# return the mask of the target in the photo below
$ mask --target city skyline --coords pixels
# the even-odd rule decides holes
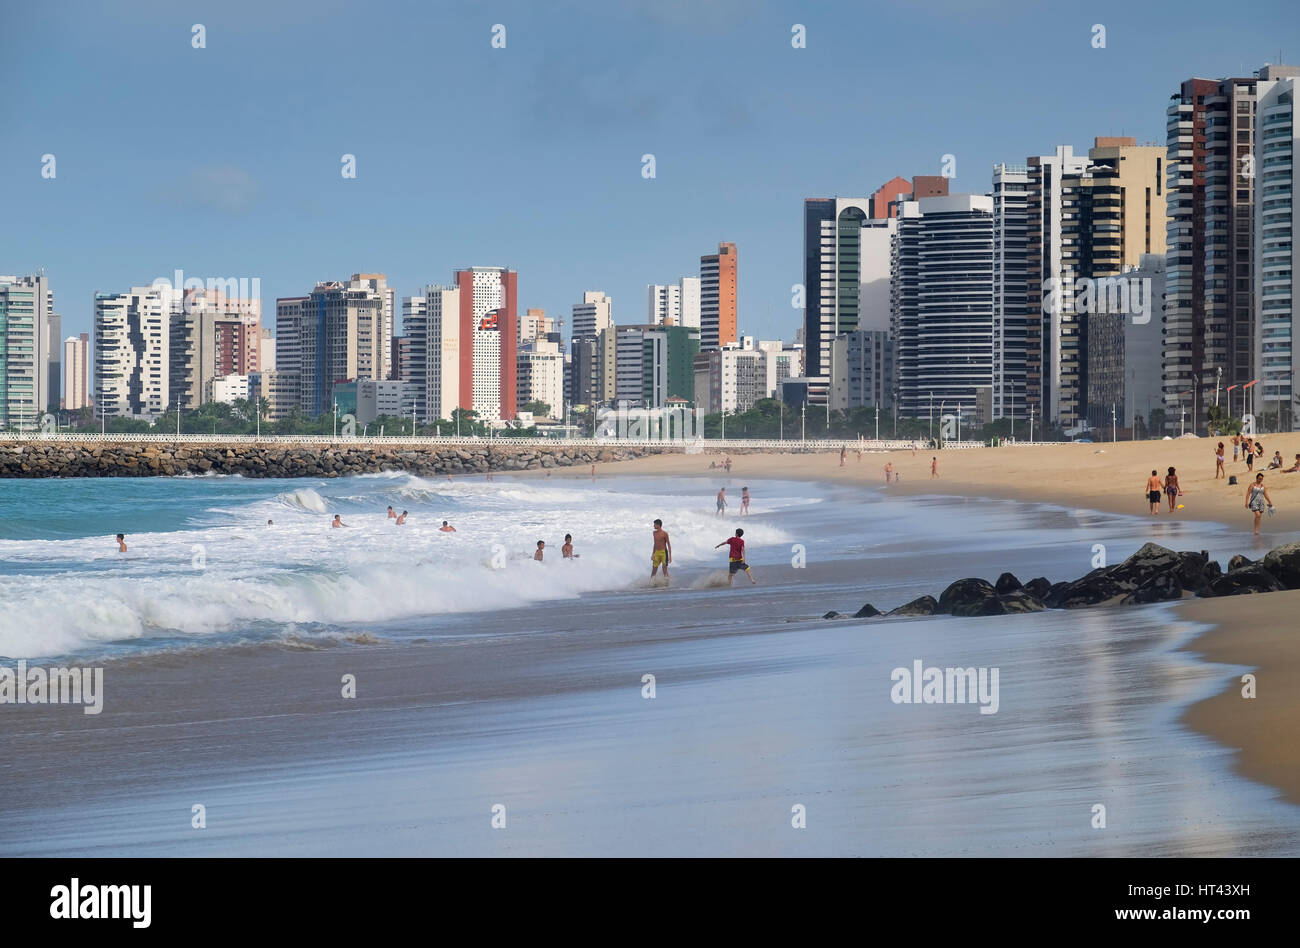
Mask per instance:
[[[558,19],[508,2],[495,11],[410,12],[415,26],[390,39],[396,52],[377,76],[319,68],[285,78],[288,65],[267,54],[290,36],[309,44],[361,9],[346,3],[260,15],[258,36],[240,21],[250,6],[170,11],[143,2],[113,13],[78,16],[38,9],[16,11],[4,71],[34,78],[1,110],[15,141],[31,143],[0,158],[12,211],[27,224],[0,237],[5,272],[46,271],[67,337],[91,330],[94,292],[115,292],[181,271],[205,278],[261,278],[263,308],[343,272],[384,272],[400,297],[480,260],[520,272],[520,305],[563,318],[585,290],[601,288],[615,301],[615,321],[638,322],[647,285],[696,273],[698,258],[725,240],[745,255],[739,286],[740,334],[790,339],[801,321],[790,287],[803,281],[800,208],[809,195],[870,193],[896,175],[939,174],[945,154],[955,157],[954,193],[987,193],[990,168],[1068,142],[1083,150],[1094,135],[1124,134],[1163,144],[1166,100],[1187,76],[1247,75],[1276,56],[1255,41],[1261,16],[1286,29],[1284,4],[1262,4],[1254,18],[1217,24],[1211,54],[1196,3],[1180,21],[1111,3],[1080,14],[1044,7],[1027,23],[1003,20],[1004,3],[863,12],[839,3],[815,14],[781,3],[746,4],[746,19],[730,17],[741,5],[723,2],[698,13],[683,5],[569,3]],[[878,42],[853,78],[867,90],[889,87],[889,96],[866,96],[846,108],[817,94],[826,82],[840,83],[855,37],[925,28],[926,46],[918,51]],[[105,145],[104,128],[139,111],[192,119],[199,150],[157,148],[157,137],[116,136]],[[433,91],[429,109],[445,108],[446,120],[421,129],[393,110],[419,72],[420,36],[440,39],[429,69],[448,84]],[[116,40],[151,50],[150,70],[124,61],[112,83],[90,87],[88,45]],[[492,106],[503,140],[487,148],[456,145],[455,112]],[[986,55],[999,42],[1022,54],[1003,69]],[[584,74],[562,63],[570,46],[590,53]],[[1056,107],[1080,76],[1088,77],[1090,95]],[[506,48],[492,48],[492,26],[506,26]],[[806,49],[791,46],[793,25],[806,27]],[[340,160],[355,156],[356,178],[341,177]],[[204,49],[190,44],[194,23],[204,24]],[[1106,27],[1106,47],[1092,46],[1096,23]],[[54,155],[54,178],[41,178],[46,154]],[[654,155],[654,178],[643,177],[645,154]],[[1036,42],[1016,45],[1022,31]]]

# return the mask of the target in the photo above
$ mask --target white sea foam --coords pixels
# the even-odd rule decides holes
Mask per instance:
[[[503,482],[453,485],[404,475],[369,478],[373,491],[357,493],[362,477],[272,493],[248,503],[205,507],[204,528],[131,535],[130,553],[122,556],[108,540],[0,540],[0,560],[32,566],[0,574],[0,655],[14,658],[59,655],[126,641],[231,639],[251,635],[275,638],[298,626],[346,632],[419,617],[494,610],[630,587],[648,576],[651,520],[662,517],[672,536],[675,566],[718,562],[714,545],[736,527],[737,517],[720,524],[710,511],[711,492],[694,490],[673,496],[651,493],[646,484],[626,494],[603,486],[540,486]],[[393,490],[427,498],[400,528],[384,515]],[[754,517],[743,522],[752,548],[790,543],[780,530]],[[565,533],[573,533],[580,559],[565,561],[559,552]],[[531,559],[538,538],[547,541],[547,559],[539,564]],[[331,529],[324,514],[340,512],[347,529]],[[441,520],[451,520],[459,532],[440,533]]]

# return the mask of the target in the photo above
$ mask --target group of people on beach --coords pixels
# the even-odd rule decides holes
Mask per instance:
[[[892,461],[887,461],[884,467],[884,471],[886,484],[901,482],[900,473],[894,469]],[[931,467],[931,479],[939,479],[937,456],[932,456]],[[913,452],[915,456],[915,445],[913,445]]]
[[[394,520],[397,526],[405,525],[408,515],[408,511],[403,510],[399,515],[391,505],[387,507],[387,519]],[[334,514],[330,525],[331,529],[336,528],[346,528],[350,526],[343,522],[340,514]],[[456,528],[448,523],[445,519],[438,531],[446,533],[456,532]],[[272,524],[272,520],[268,520],[268,525]]]

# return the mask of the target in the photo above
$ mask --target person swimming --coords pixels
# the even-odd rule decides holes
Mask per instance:
[[[439,531],[442,532],[456,532],[456,527],[449,525],[448,521],[443,520],[441,528],[440,526]]]
[[[347,525],[341,521],[341,515],[335,514],[333,520],[331,524],[331,528],[335,528],[346,527]]]
[[[394,509],[391,505],[387,507],[387,519],[396,519],[397,515],[394,510]]]
[[[396,517],[396,521],[395,525],[404,525],[408,516],[408,512],[404,510],[400,515]]]
[[[124,539],[124,534],[120,533],[116,535],[116,537],[118,544],[118,550],[120,553],[124,553],[128,551],[128,549]]]
[[[565,558],[578,558],[578,555],[574,553],[574,549],[571,534],[565,534],[564,543],[562,546],[562,556]]]
[[[543,540],[538,540],[535,552],[533,558],[535,561],[542,562],[544,557],[545,541]]]

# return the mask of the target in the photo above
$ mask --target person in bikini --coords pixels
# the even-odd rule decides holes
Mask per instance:
[[[1224,466],[1225,450],[1225,446],[1223,442],[1219,442],[1215,452],[1216,469],[1215,478],[1216,480],[1222,477],[1226,477],[1226,472]]]
[[[1180,492],[1177,475],[1174,467],[1169,467],[1167,475],[1164,481],[1163,488],[1168,500],[1170,513],[1176,509],[1177,502],[1177,498]]]

